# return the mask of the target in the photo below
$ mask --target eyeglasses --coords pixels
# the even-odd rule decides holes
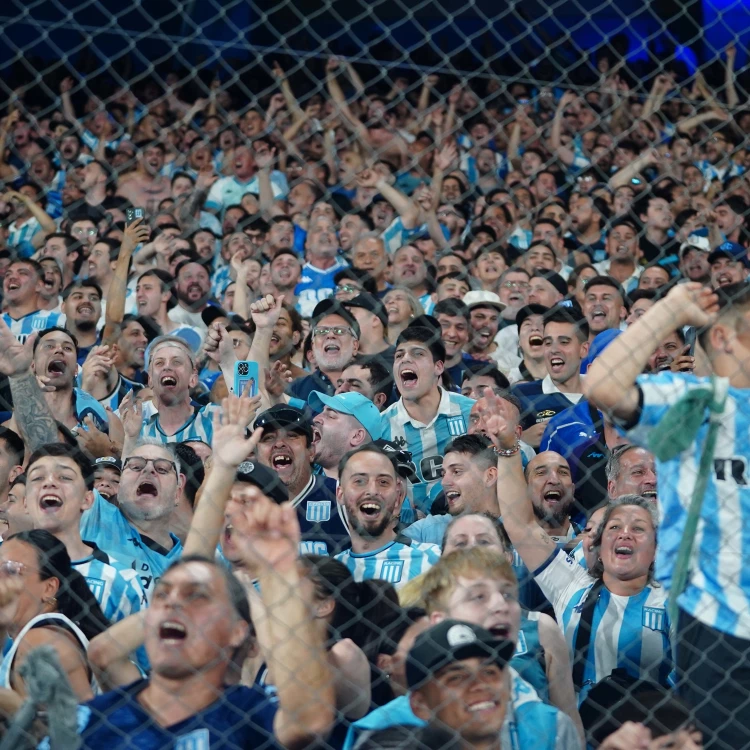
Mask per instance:
[[[4,577],[13,576],[20,576],[27,572],[27,566],[23,563],[11,560],[0,562],[0,576]]]
[[[164,476],[168,475],[173,471],[177,474],[177,467],[174,462],[166,459],[149,459],[141,457],[128,457],[123,464],[123,469],[128,469],[135,472],[140,472],[145,469],[149,462],[153,464],[154,469],[157,474]]]
[[[502,287],[509,289],[529,289],[531,285],[527,282],[506,281],[501,284]]]
[[[360,289],[354,285],[347,284],[343,285],[339,285],[337,288],[337,291],[348,293],[355,293],[353,292],[359,293]]]
[[[94,236],[98,233],[96,228],[91,228],[85,229],[79,227],[72,230],[73,234],[81,236],[86,235],[90,236]]]
[[[354,336],[354,331],[348,327],[315,327],[313,330],[313,337],[324,337],[330,334],[341,337],[347,335]]]

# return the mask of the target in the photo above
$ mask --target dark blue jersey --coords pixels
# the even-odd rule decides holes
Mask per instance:
[[[223,694],[205,709],[177,724],[166,728],[160,727],[138,701],[137,696],[148,684],[148,680],[140,680],[132,684],[104,694],[83,705],[78,707],[78,730],[81,737],[81,750],[191,750],[245,750],[249,748],[264,750],[278,747],[273,736],[273,722],[277,707],[258,687],[231,686],[225,688]],[[46,740],[39,747],[49,747]]]
[[[336,501],[336,481],[323,475],[313,475],[307,486],[293,502],[296,507],[302,535],[300,549],[301,553],[333,556],[350,546],[350,537],[344,521],[343,510]]]
[[[511,391],[520,401],[522,406],[521,413],[521,427],[526,430],[541,422],[547,421],[559,413],[572,406],[577,402],[578,398],[568,398],[569,394],[560,393],[547,375],[544,379],[525,383],[519,383],[513,386]]]

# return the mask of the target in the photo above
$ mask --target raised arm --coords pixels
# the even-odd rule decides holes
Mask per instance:
[[[296,98],[287,79],[284,71],[278,62],[274,60],[272,68],[272,72],[278,82],[286,103],[288,109],[294,121],[306,121],[305,115]]]
[[[584,381],[584,396],[600,409],[623,421],[630,421],[638,415],[639,395],[636,379],[644,370],[649,358],[665,337],[677,328],[687,325],[702,327],[711,323],[718,309],[718,298],[712,290],[703,287],[698,283],[688,283],[674,287],[665,298],[657,302],[645,315],[630,326],[594,361]]]
[[[680,133],[689,134],[698,126],[706,122],[729,119],[727,114],[720,110],[712,109],[684,119],[677,124],[677,131]]]
[[[623,186],[628,185],[633,178],[640,174],[642,170],[657,163],[659,159],[659,153],[654,149],[647,149],[626,166],[616,172],[609,180],[609,185],[613,190]]]
[[[389,184],[383,176],[373,170],[367,169],[357,175],[357,183],[362,187],[371,187],[377,189],[395,209],[401,218],[405,229],[415,229],[419,222],[419,209],[411,199],[396,188]]]
[[[138,219],[125,228],[119,254],[109,289],[106,309],[105,324],[102,339],[102,343],[109,346],[114,344],[119,334],[119,328],[124,316],[128,277],[132,256],[137,245],[148,240],[150,229],[144,219]]]
[[[538,523],[534,514],[523,469],[521,453],[510,404],[497,396],[488,389],[485,393],[486,411],[483,416],[486,430],[498,453],[498,499],[503,524],[515,549],[530,571],[535,571],[557,550],[556,545]]]
[[[33,355],[33,347],[36,333],[29,336],[23,344],[18,341],[4,321],[0,317],[0,373],[8,376],[14,405],[13,413],[16,425],[30,453],[46,443],[57,442],[57,423],[52,415],[35,376],[31,370]]]
[[[736,47],[733,41],[727,47],[725,52],[726,56],[725,73],[725,91],[727,104],[730,109],[736,108],[739,103],[739,97],[737,93],[734,80],[735,76],[734,70],[736,55]]]
[[[233,541],[246,566],[257,571],[260,590],[260,603],[253,599],[251,606],[253,619],[261,648],[278,694],[278,711],[274,720],[274,734],[281,745],[292,750],[325,740],[334,721],[335,694],[333,677],[323,639],[323,631],[314,620],[312,598],[302,586],[298,561],[300,529],[295,508],[289,502],[278,505],[257,490],[253,502],[232,508]]]
[[[32,243],[37,249],[43,245],[45,236],[57,232],[57,226],[53,218],[48,215],[44,210],[32,197],[14,190],[7,190],[3,198],[7,201],[12,198],[16,201],[24,204],[33,217],[37,219],[42,229],[36,233],[32,239]]]
[[[575,157],[573,150],[564,145],[561,139],[564,114],[565,110],[576,98],[576,94],[570,91],[566,91],[561,98],[556,108],[552,123],[550,138],[551,149],[567,167],[573,164]]]
[[[144,628],[145,609],[144,609],[119,621],[91,640],[87,653],[88,660],[94,670],[98,683],[105,692],[131,683],[141,677],[141,672],[131,659],[133,653],[144,644],[145,637]]]
[[[184,555],[196,554],[210,558],[214,557],[224,523],[226,506],[238,467],[254,450],[262,434],[262,427],[255,431],[250,438],[246,437],[246,429],[257,409],[260,399],[230,395],[222,401],[222,414],[214,413],[213,454],[212,467],[202,486],[200,500],[196,507],[184,547]]]

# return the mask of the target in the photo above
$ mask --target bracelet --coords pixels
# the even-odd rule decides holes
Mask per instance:
[[[509,449],[500,449],[494,446],[494,453],[499,456],[504,457],[510,457],[514,455],[519,452],[520,448],[520,441],[517,441],[514,447]]]

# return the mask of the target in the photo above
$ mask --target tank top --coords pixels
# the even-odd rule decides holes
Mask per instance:
[[[39,627],[52,626],[61,628],[74,635],[85,655],[88,649],[89,641],[77,625],[66,616],[60,613],[43,613],[32,618],[22,629],[12,643],[11,647],[5,655],[0,666],[0,687],[12,689],[10,679],[12,668],[16,653],[22,640],[29,631]],[[92,674],[90,681],[91,688],[94,695],[98,695],[100,691],[98,684]]]

